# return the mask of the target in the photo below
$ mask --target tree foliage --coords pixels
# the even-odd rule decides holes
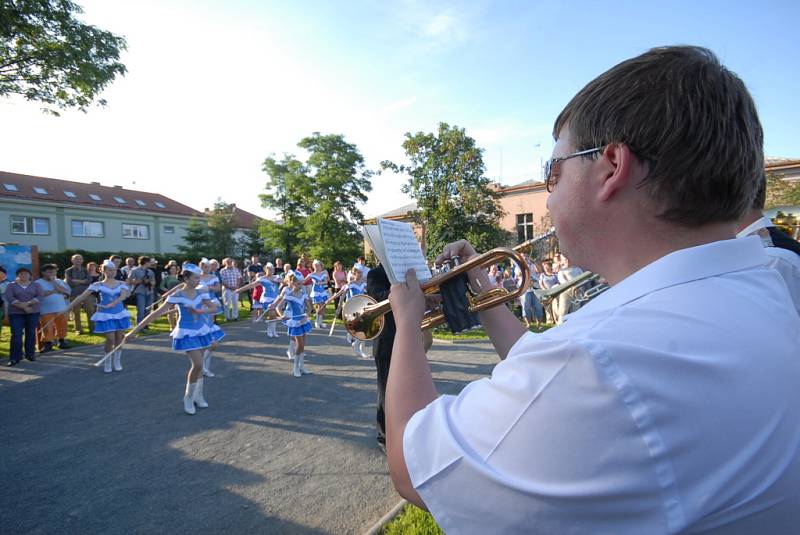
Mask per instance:
[[[437,133],[418,132],[414,134],[406,133],[403,147],[409,160],[409,164],[401,165],[388,161],[382,162],[382,169],[406,174],[410,177],[402,190],[416,201],[418,209],[413,215],[417,223],[426,225],[426,256],[433,257],[440,253],[446,244],[461,239],[467,239],[479,250],[485,250],[508,243],[510,235],[497,224],[504,213],[498,202],[498,194],[490,187],[491,181],[485,175],[485,167],[482,156],[483,150],[477,147],[474,139],[468,136],[463,128],[440,122]]]
[[[367,200],[366,193],[371,191],[370,177],[374,174],[366,168],[363,158],[355,145],[347,142],[342,135],[315,133],[299,141],[298,146],[309,154],[304,163],[292,155],[285,155],[280,161],[271,156],[265,160],[263,168],[268,175],[267,192],[261,196],[263,205],[275,211],[281,221],[263,221],[261,232],[268,248],[287,258],[292,258],[304,251],[314,258],[319,258],[329,266],[337,259],[349,263],[363,251],[363,239],[357,226],[363,218],[359,205]]]
[[[45,103],[47,112],[58,115],[56,109],[77,108],[83,111],[98,97],[99,93],[119,75],[124,75],[127,69],[119,60],[120,52],[126,49],[125,39],[80,21],[76,17],[83,12],[80,6],[68,0],[0,0],[0,95],[20,95],[28,100]],[[97,99],[98,104],[105,105],[105,100]]]
[[[260,227],[260,220],[258,220],[251,229],[245,231],[243,236],[239,239],[237,245],[239,250],[243,256],[249,256],[256,255],[261,256],[265,251],[265,247],[264,240],[261,236]]]
[[[188,259],[196,261],[204,257],[211,258],[212,256],[210,244],[210,235],[208,227],[205,221],[202,221],[196,218],[192,218],[187,226],[186,231],[183,237],[183,243],[177,246],[178,250]]]
[[[344,259],[349,262],[357,257],[363,249],[363,238],[357,226],[364,218],[358,206],[367,200],[366,192],[371,191],[371,172],[365,168],[364,160],[355,145],[345,142],[343,135],[322,135],[315,133],[299,142],[298,146],[308,151],[309,155],[305,168],[308,174],[304,193],[306,216],[301,238],[309,245],[308,252],[311,257],[323,259],[328,266],[334,261]]]
[[[234,219],[235,206],[218,199],[213,209],[209,211],[205,219],[192,218],[187,226],[186,233],[183,238],[183,244],[178,246],[179,251],[189,259],[198,260],[204,257],[221,259],[227,256],[237,256],[240,251],[240,245],[235,236],[236,229]]]
[[[775,175],[769,174],[767,177],[767,185],[765,209],[769,209],[784,206],[795,206],[800,205],[800,181],[796,182],[788,182]]]
[[[266,172],[269,178],[266,188],[266,193],[260,195],[263,206],[276,212],[279,217],[278,221],[262,221],[260,229],[261,235],[264,240],[266,249],[271,250],[274,254],[288,258],[292,257],[296,250],[302,249],[305,245],[300,238],[305,222],[305,202],[307,174],[304,164],[292,155],[285,154],[281,160],[276,160],[274,156],[266,157],[262,169]]]

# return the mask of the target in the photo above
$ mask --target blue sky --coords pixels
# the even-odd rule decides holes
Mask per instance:
[[[755,98],[765,130],[767,155],[800,157],[800,113],[796,98],[800,52],[795,26],[800,10],[797,2],[557,2],[273,1],[82,0],[86,20],[128,37],[129,49],[124,58],[130,72],[104,93],[110,106],[53,118],[40,114],[37,105],[10,99],[0,100],[2,170],[159,191],[199,209],[221,198],[263,215],[257,197],[267,181],[259,166],[267,154],[297,153],[296,141],[312,132],[341,133],[358,146],[373,168],[383,159],[401,160],[404,132],[434,129],[440,120],[461,126],[484,148],[488,175],[507,184],[538,177],[540,161],[550,156],[552,121],[571,96],[589,80],[618,62],[654,46],[685,43],[708,46],[745,81]],[[404,178],[385,174],[373,179],[374,190],[363,212],[372,216],[407,202],[399,190]]]

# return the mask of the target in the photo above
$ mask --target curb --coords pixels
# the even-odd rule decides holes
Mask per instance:
[[[438,338],[434,336],[433,339],[436,343],[451,345],[474,344],[483,343],[492,343],[489,337],[483,338],[459,339],[450,339]]]
[[[405,507],[408,503],[407,500],[403,499],[363,534],[365,535],[378,535],[384,527],[387,524],[397,516]]]

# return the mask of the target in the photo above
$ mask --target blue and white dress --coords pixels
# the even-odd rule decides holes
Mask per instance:
[[[328,297],[329,297],[325,285],[327,278],[327,273],[323,272],[319,274],[312,272],[309,275],[313,282],[310,296],[314,304],[321,304],[327,301]]]
[[[263,293],[258,301],[263,305],[265,309],[276,300],[279,294],[280,283],[270,279],[268,276],[260,280],[263,289]]]
[[[204,291],[197,290],[195,296],[191,299],[182,292],[177,292],[167,298],[167,303],[176,305],[179,312],[179,319],[177,325],[170,334],[172,338],[172,348],[176,351],[186,351],[206,348],[224,337],[222,330],[216,325],[209,323],[210,314],[197,314],[192,310],[202,308],[204,300],[211,300],[212,296]]]
[[[95,323],[94,333],[98,334],[117,331],[126,330],[131,327],[130,314],[126,308],[123,299],[111,308],[97,309],[90,319]],[[111,288],[101,282],[95,282],[88,287],[89,291],[94,292],[99,295],[99,305],[107,305],[117,299],[123,291],[130,295],[130,288],[127,284],[119,283],[116,287]]]
[[[301,336],[312,331],[312,325],[306,313],[306,299],[308,299],[306,292],[302,290],[296,294],[285,288],[282,294],[287,307],[284,313],[285,317],[283,324],[287,327],[289,336]]]
[[[204,280],[203,281],[202,277],[196,289],[199,292],[209,294],[209,299],[217,308],[217,309],[214,315],[224,314],[224,308],[216,292],[212,291],[209,287],[214,286],[220,286],[220,281],[219,277],[215,275],[212,275]],[[213,319],[211,315],[207,315],[208,319],[211,324],[213,324]]]
[[[356,295],[365,294],[365,289],[366,283],[358,283],[352,282],[347,284],[347,289],[345,292],[347,299],[349,299]]]

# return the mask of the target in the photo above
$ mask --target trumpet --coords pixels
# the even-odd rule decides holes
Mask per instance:
[[[485,253],[474,257],[461,264],[456,256],[452,260],[453,267],[420,285],[425,295],[440,293],[442,287],[453,288],[460,284],[466,285],[466,275],[468,271],[477,268],[485,268],[490,265],[505,260],[510,260],[516,263],[522,275],[522,282],[516,290],[511,291],[500,288],[495,288],[480,294],[472,292],[465,293],[466,303],[465,309],[471,315],[518,298],[525,293],[530,281],[530,272],[528,266],[519,253],[511,249],[502,247],[493,249]],[[353,337],[363,341],[374,339],[380,334],[384,327],[384,315],[391,311],[391,306],[388,300],[378,302],[364,293],[353,297],[344,304],[343,311],[344,326]],[[421,330],[427,330],[438,326],[448,321],[444,310],[435,310],[425,314],[421,323]],[[445,299],[444,308],[457,308],[461,303],[451,303]]]
[[[556,285],[546,290],[535,290],[534,294],[543,306],[550,304],[556,297],[565,292],[581,285],[591,283],[600,277],[592,272],[586,271],[576,277],[568,282]],[[579,301],[582,302],[589,300],[602,292],[596,292],[587,298]]]
[[[525,241],[513,247],[513,251],[521,252],[528,247],[532,247],[542,241],[550,238],[555,236],[555,227],[551,227],[547,232],[541,235]]]

